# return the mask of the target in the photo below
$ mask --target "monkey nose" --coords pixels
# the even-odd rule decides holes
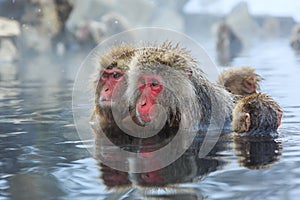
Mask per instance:
[[[146,104],[146,99],[142,99],[144,100],[141,100],[139,104],[141,104],[139,105],[143,107],[146,106],[147,102]]]

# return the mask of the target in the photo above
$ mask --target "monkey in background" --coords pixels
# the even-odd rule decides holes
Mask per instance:
[[[243,66],[239,67],[233,67],[225,70],[220,73],[218,77],[217,84],[219,84],[225,87],[225,89],[235,95],[241,95],[243,96],[252,94],[258,92],[256,91],[260,88],[259,83],[264,79],[259,75],[257,74],[253,68],[246,66]]]
[[[239,100],[238,101],[235,106],[232,113],[233,118],[232,123],[233,131],[240,134],[246,135],[269,136],[269,135],[273,136],[277,136],[277,130],[281,123],[282,115],[283,111],[277,102],[276,102],[270,97],[265,94],[261,93],[256,93],[244,97]]]
[[[221,22],[216,25],[217,38],[216,45],[217,56],[218,60],[221,65],[225,65],[233,59],[236,55],[242,51],[243,45],[242,40],[237,36],[229,25],[224,22]]]
[[[245,135],[253,135],[263,133],[264,136],[269,135],[277,135],[277,129],[280,125],[282,117],[282,110],[278,104],[271,98],[266,95],[261,93],[257,93],[257,89],[259,89],[259,83],[263,80],[261,76],[255,73],[255,69],[245,66],[240,67],[235,67],[225,70],[220,74],[218,78],[217,83],[224,86],[228,91],[235,95],[237,102],[233,111],[233,119],[232,123],[233,131],[240,133],[245,133]]]

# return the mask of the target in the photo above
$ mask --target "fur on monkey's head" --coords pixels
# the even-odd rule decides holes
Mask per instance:
[[[246,132],[252,134],[256,134],[262,132],[275,132],[280,124],[281,119],[282,115],[282,110],[280,106],[270,97],[262,93],[257,93],[244,97],[238,101],[233,111],[233,118],[232,122],[234,131],[240,133]],[[244,125],[248,123],[248,125]]]
[[[127,45],[123,44],[123,45],[114,46],[109,49],[108,52],[100,57],[99,64],[100,64],[92,78],[93,82],[93,85],[97,87],[101,74],[104,69],[111,69],[115,68],[119,69],[124,72],[130,69],[128,65],[136,49],[131,45]]]
[[[107,114],[108,112],[103,108],[100,109],[99,102],[100,93],[102,86],[102,84],[100,84],[100,80],[103,72],[105,71],[103,70],[109,70],[116,69],[120,70],[124,73],[129,69],[128,64],[133,56],[135,51],[135,47],[132,45],[121,44],[123,45],[117,45],[110,48],[105,54],[101,55],[99,62],[99,66],[95,71],[91,80],[93,81],[94,95],[95,93],[94,99],[96,110],[98,113],[102,112]],[[123,85],[126,85],[126,81],[122,81]],[[109,110],[111,109],[107,107],[108,111]]]
[[[110,49],[108,53],[100,57],[100,64],[101,68],[106,69],[110,69],[117,68],[123,71],[127,71],[129,69],[128,64],[128,63],[135,52],[135,48],[133,46],[129,45],[118,45],[120,46],[115,46]]]
[[[140,64],[139,65],[138,67],[143,68],[154,68],[152,67],[159,64],[161,65],[165,65],[175,69],[182,70],[189,70],[192,64],[192,66],[196,66],[196,61],[191,57],[190,52],[183,48],[180,48],[179,44],[173,45],[171,42],[167,41],[160,45],[148,45],[145,47],[137,50],[135,56],[136,60],[134,61]]]
[[[217,82],[219,84],[223,86],[229,91],[234,94],[239,95],[248,95],[252,93],[256,93],[256,90],[260,88],[259,84],[263,79],[261,76],[256,73],[255,74],[255,69],[247,66],[243,66],[239,67],[233,67],[223,71],[219,76]]]
[[[197,64],[188,51],[178,45],[174,45],[170,42],[165,42],[161,45],[147,45],[143,48],[137,49],[129,65],[131,69],[127,72],[129,77],[128,82],[128,88],[126,93],[133,107],[139,97],[138,82],[140,75],[153,75],[159,77],[160,83],[163,87],[163,88],[156,100],[156,103],[168,109],[169,113],[168,117],[174,116],[168,119],[172,122],[174,118],[180,117],[180,113],[188,116],[185,121],[195,121],[200,117],[198,112],[193,112],[193,114],[186,114],[187,111],[192,110],[199,110],[199,109],[195,85],[193,83],[193,78],[189,78],[196,72],[195,68],[200,69]],[[193,124],[197,124],[197,122],[193,122]]]

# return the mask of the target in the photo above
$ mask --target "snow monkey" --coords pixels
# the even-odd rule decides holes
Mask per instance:
[[[233,94],[238,95],[249,95],[257,92],[257,89],[259,89],[259,83],[263,80],[261,76],[257,74],[253,68],[246,66],[242,66],[240,67],[233,67],[225,70],[221,72],[218,78],[217,83],[225,87],[226,89],[227,90]]]
[[[282,110],[278,103],[276,102],[270,97],[265,94],[261,93],[256,93],[251,95],[243,97],[237,102],[233,111],[233,118],[232,123],[233,131],[240,133],[245,133],[248,135],[262,135],[260,134],[268,135],[273,134],[277,135],[277,128],[280,126],[282,117]]]
[[[128,72],[129,79],[126,94],[129,100],[131,109],[131,113],[137,124],[144,126],[156,119],[162,110],[167,114],[166,126],[175,127],[181,124],[185,127],[190,128],[207,128],[210,124],[210,120],[213,116],[217,120],[221,120],[217,117],[223,117],[223,121],[227,120],[231,121],[231,111],[233,107],[233,95],[228,92],[220,86],[209,82],[204,73],[200,68],[195,60],[186,49],[180,47],[179,44],[174,45],[170,42],[165,42],[161,45],[150,45],[136,51],[129,66],[130,68]]]

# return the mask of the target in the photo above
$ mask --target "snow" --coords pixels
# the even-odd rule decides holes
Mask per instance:
[[[284,16],[293,16],[296,21],[300,23],[300,1],[292,0],[274,0],[270,1],[256,0],[244,0],[248,3],[249,11],[254,15],[261,15]],[[220,15],[228,14],[232,9],[236,5],[242,1],[238,0],[189,0],[187,4],[186,4],[184,8],[184,12],[189,13],[207,13],[211,14]]]

